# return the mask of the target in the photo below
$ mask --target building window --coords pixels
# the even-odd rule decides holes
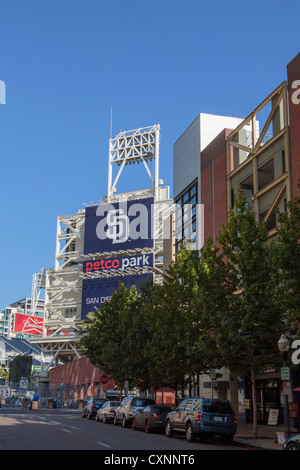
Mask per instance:
[[[176,212],[175,227],[175,251],[178,252],[182,246],[184,241],[191,242],[193,243],[194,249],[196,249],[196,242],[197,212],[196,208],[197,206],[198,194],[197,181],[194,181],[191,185],[184,190],[175,200],[175,203],[179,206]]]
[[[282,164],[282,173],[285,173],[286,171],[285,156],[285,149],[283,149],[282,152],[281,156]]]
[[[257,173],[258,175],[258,190],[259,190],[266,186],[274,180],[274,161],[273,159],[268,162],[259,168]]]

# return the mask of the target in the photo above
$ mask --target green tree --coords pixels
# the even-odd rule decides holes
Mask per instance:
[[[140,296],[135,286],[128,289],[122,284],[117,291],[113,291],[111,300],[106,302],[100,309],[96,309],[94,313],[89,314],[88,319],[85,323],[85,334],[81,341],[86,353],[92,364],[98,367],[110,375],[119,387],[123,388],[124,381],[128,381],[130,387],[138,387],[143,390],[150,389],[155,389],[159,386],[161,378],[156,372],[154,363],[149,345],[151,334],[148,327],[149,325],[145,313],[145,305],[151,301],[151,281],[140,287],[142,292]]]
[[[9,371],[5,370],[4,369],[0,367],[0,377],[7,379],[8,379],[9,375]]]
[[[198,310],[199,306],[197,295],[201,281],[200,261],[198,252],[184,248],[182,248],[170,266],[161,285],[154,286],[152,293],[152,304],[147,304],[150,328],[152,331],[151,350],[157,369],[170,387],[177,389],[185,384],[192,376],[192,387],[194,388],[193,378],[198,374],[208,370],[208,364],[200,346],[202,337],[201,328],[201,314]]]
[[[276,294],[276,302],[281,307],[286,319],[287,328],[297,334],[300,334],[300,198],[299,196],[292,201],[288,203],[287,212],[278,213],[278,221],[280,225],[277,230],[277,237],[274,243],[272,243],[273,254],[273,271],[277,282],[278,288]]]
[[[119,292],[113,291],[111,300],[104,303],[101,309],[95,309],[95,312],[89,313],[87,319],[84,323],[84,334],[81,343],[85,350],[85,353],[93,365],[97,367],[113,377],[117,384],[123,388],[124,380],[127,380],[127,375],[124,370],[124,363],[122,353],[122,346],[124,342],[124,333],[121,327],[123,322],[123,314],[126,309],[127,305],[131,300],[130,295],[124,286],[120,286]]]
[[[223,348],[223,336],[216,334],[218,328],[222,327],[221,322],[223,315],[227,315],[232,305],[232,301],[235,300],[236,283],[236,279],[225,260],[222,252],[215,246],[211,237],[209,237],[201,251],[199,269],[201,273],[201,281],[194,302],[197,306],[196,310],[199,316],[199,321],[201,325],[201,341],[197,343],[198,354],[205,358],[208,365],[212,368],[220,368],[224,366],[223,359],[223,353],[220,354]]]
[[[212,288],[215,292],[212,297],[226,299],[226,302],[216,302],[210,311],[210,315],[207,319],[208,332],[213,334],[218,360],[234,371],[243,371],[248,376],[251,383],[253,415],[253,435],[257,437],[257,408],[255,388],[255,376],[257,372],[267,368],[277,362],[278,358],[277,339],[282,331],[283,324],[282,317],[282,311],[274,301],[274,293],[276,289],[276,283],[272,274],[272,261],[270,245],[267,241],[267,229],[263,223],[257,223],[254,212],[247,207],[246,199],[242,193],[235,202],[235,213],[231,213],[227,227],[223,227],[217,238],[221,251],[221,257],[215,259],[215,263],[210,263],[210,275],[213,279],[218,272],[221,276],[216,284]]]

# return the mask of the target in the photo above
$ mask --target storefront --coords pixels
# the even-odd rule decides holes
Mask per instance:
[[[271,425],[284,423],[284,403],[285,397],[283,387],[284,383],[281,378],[280,373],[273,373],[266,374],[257,374],[256,381],[257,422],[258,424]],[[291,425],[298,427],[300,423],[299,415],[300,405],[300,392],[292,391],[300,382],[300,371],[292,371],[289,386],[290,391],[288,395],[289,409],[289,416],[291,420]],[[251,399],[251,389],[250,380],[245,379],[245,397],[249,405],[246,410],[246,422],[251,424],[253,415]]]
[[[277,424],[282,424],[284,420],[283,407],[283,403],[281,395],[281,384],[280,373],[270,372],[272,373],[257,374],[256,381],[256,392],[257,414],[257,420],[258,424],[268,424],[270,413],[274,416],[274,410],[278,410],[275,412],[278,417]],[[250,424],[253,420],[253,415],[250,378],[245,377],[245,402],[250,403],[246,410],[246,422]]]
[[[269,419],[271,410],[278,410],[278,424],[281,424],[283,421],[283,409],[281,401],[281,380],[277,378],[269,379],[256,380],[256,392],[257,410],[257,414],[258,424],[268,424]]]

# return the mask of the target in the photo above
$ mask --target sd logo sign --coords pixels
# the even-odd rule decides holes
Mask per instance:
[[[84,254],[90,254],[141,248],[153,248],[152,223],[153,198],[146,198],[137,200],[127,201],[90,207],[86,207],[85,229]]]
[[[130,221],[128,216],[123,209],[113,209],[109,211],[108,210],[106,222],[108,227],[105,233],[105,218],[97,224],[96,232],[99,238],[103,240],[103,234],[105,240],[105,235],[110,239],[111,239],[113,244],[127,242],[129,238],[129,227]]]

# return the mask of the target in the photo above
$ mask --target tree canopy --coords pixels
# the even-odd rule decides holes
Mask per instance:
[[[101,308],[90,314],[85,326],[87,330],[82,342],[92,363],[110,375],[121,388],[127,379],[131,387],[158,389],[167,385],[176,388],[184,384],[188,377],[207,372],[209,368],[219,368],[226,366],[233,371],[242,371],[249,376],[252,386],[253,406],[255,410],[255,375],[260,371],[276,366],[278,359],[277,341],[282,333],[289,328],[300,332],[300,197],[288,204],[288,211],[277,215],[280,223],[277,238],[270,242],[265,224],[257,221],[242,192],[235,202],[235,209],[230,215],[228,223],[219,233],[215,245],[210,237],[200,252],[189,249],[189,245],[183,246],[171,263],[162,283],[153,285],[150,281],[142,287],[140,296],[136,288],[126,289],[123,284]]]

